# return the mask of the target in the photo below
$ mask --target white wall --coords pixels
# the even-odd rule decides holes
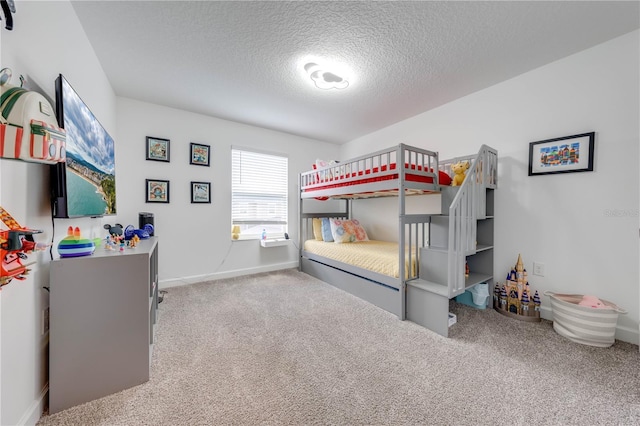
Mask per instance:
[[[13,31],[1,30],[1,67],[11,67],[14,76],[12,83],[19,85],[18,75],[23,74],[33,88],[37,87],[49,98],[54,99],[54,81],[59,73],[63,73],[110,132],[115,132],[115,96],[69,2],[17,2]],[[40,416],[48,381],[47,372],[48,335],[41,335],[42,310],[48,305],[48,294],[42,287],[48,286],[49,268],[49,251],[29,255],[29,261],[37,261],[28,280],[14,281],[0,291],[0,373],[1,379],[0,424],[33,424]],[[35,235],[36,242],[51,242],[53,232],[49,200],[49,166],[0,159],[0,203],[24,226],[44,230],[43,234]],[[85,230],[94,225],[88,221],[73,221]],[[56,221],[56,233],[69,225],[64,221]]]
[[[54,247],[65,236],[67,225],[80,226],[84,235],[93,238],[107,235],[101,225],[108,223],[137,224],[139,211],[155,212],[157,234],[161,237],[160,278],[168,285],[249,273],[297,265],[296,247],[261,249],[257,241],[230,242],[230,146],[235,145],[285,154],[289,157],[290,191],[290,234],[294,241],[297,235],[297,174],[311,165],[317,156],[336,157],[338,146],[126,99],[117,99],[68,0],[53,2],[19,2],[13,32],[2,31],[1,50],[2,67],[12,67],[14,76],[25,75],[33,87],[54,100],[54,80],[60,72],[64,75],[116,141],[116,176],[118,216],[95,219],[56,220],[55,236],[50,216],[48,166],[0,159],[0,202],[25,226],[45,230],[37,238],[38,242],[53,242]],[[42,310],[48,306],[48,294],[42,288],[48,285],[49,252],[40,252],[29,257],[36,262],[29,280],[8,284],[0,293],[0,424],[33,424],[40,417],[47,388],[48,336],[40,333]],[[166,205],[144,204],[144,178],[171,179],[171,203]],[[144,139],[148,135],[171,139],[171,164],[145,161]],[[207,180],[213,183],[212,205],[191,205],[189,186],[190,180]],[[189,166],[188,158],[189,142],[209,143],[213,149],[211,167]]]
[[[289,236],[297,243],[298,228],[297,175],[310,167],[318,156],[326,158],[335,157],[338,151],[337,145],[318,141],[124,98],[118,98],[118,133],[116,150],[118,219],[122,225],[132,224],[138,226],[138,212],[145,211],[154,213],[156,234],[160,239],[160,282],[163,287],[204,280],[297,266],[297,249],[293,244],[288,247],[261,248],[258,240],[231,240],[231,146],[256,149],[289,156]],[[170,204],[145,203],[145,179],[164,179],[170,181]],[[153,136],[170,140],[170,163],[145,160],[145,136]],[[212,183],[212,204],[190,204],[190,181],[208,181]],[[190,142],[211,145],[211,167],[189,165]]]
[[[405,143],[438,151],[443,158],[475,153],[483,143],[499,150],[499,187],[496,193],[495,246],[495,276],[501,281],[521,253],[527,269],[532,272],[533,261],[545,263],[547,269],[544,277],[529,275],[532,287],[542,292],[546,290],[567,293],[592,294],[611,301],[628,310],[628,314],[619,316],[617,338],[638,344],[639,294],[638,235],[639,177],[638,164],[640,138],[639,121],[639,32],[631,33],[507,81],[353,141],[342,147],[341,158],[349,158],[399,143]],[[528,177],[528,152],[529,142],[582,133],[596,131],[594,172]],[[354,213],[366,222],[377,220],[368,213],[373,199],[361,204],[354,203]],[[374,211],[378,218],[385,209],[385,217],[391,217],[396,205],[384,200],[381,207]],[[379,233],[387,232],[377,219]],[[548,309],[550,300],[545,296],[543,303]],[[395,230],[396,222],[390,219],[389,224]]]

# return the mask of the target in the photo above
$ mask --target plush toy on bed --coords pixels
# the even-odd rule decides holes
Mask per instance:
[[[466,171],[470,166],[468,161],[462,161],[451,165],[451,169],[454,174],[451,186],[461,186],[466,176]]]

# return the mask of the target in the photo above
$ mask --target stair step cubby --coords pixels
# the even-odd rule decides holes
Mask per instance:
[[[407,318],[444,336],[448,336],[449,325],[448,320],[449,300],[473,286],[485,282],[490,283],[493,278],[494,216],[494,188],[483,188],[475,210],[476,224],[475,242],[471,240],[471,249],[464,253],[464,259],[470,271],[464,280],[464,288],[455,291],[449,271],[449,263],[452,252],[449,247],[450,229],[455,218],[449,215],[449,208],[459,189],[458,187],[444,187],[441,192],[442,208],[441,215],[432,215],[429,227],[429,246],[420,249],[419,279],[407,282]]]

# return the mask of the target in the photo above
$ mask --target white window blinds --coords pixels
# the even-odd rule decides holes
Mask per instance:
[[[242,238],[260,236],[264,229],[269,236],[278,235],[282,236],[287,231],[288,209],[288,158],[281,156],[232,148],[232,225],[240,226]]]

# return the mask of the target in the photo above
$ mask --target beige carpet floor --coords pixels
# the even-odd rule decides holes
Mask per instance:
[[[408,321],[400,321],[393,315],[294,269],[171,288],[161,305],[149,383],[42,418],[39,425],[463,425],[640,425],[640,354],[637,346],[617,341],[611,348],[596,348],[573,343],[554,333],[551,322],[525,323],[505,317],[492,310],[478,310],[452,302],[451,308],[459,317],[448,339]]]

